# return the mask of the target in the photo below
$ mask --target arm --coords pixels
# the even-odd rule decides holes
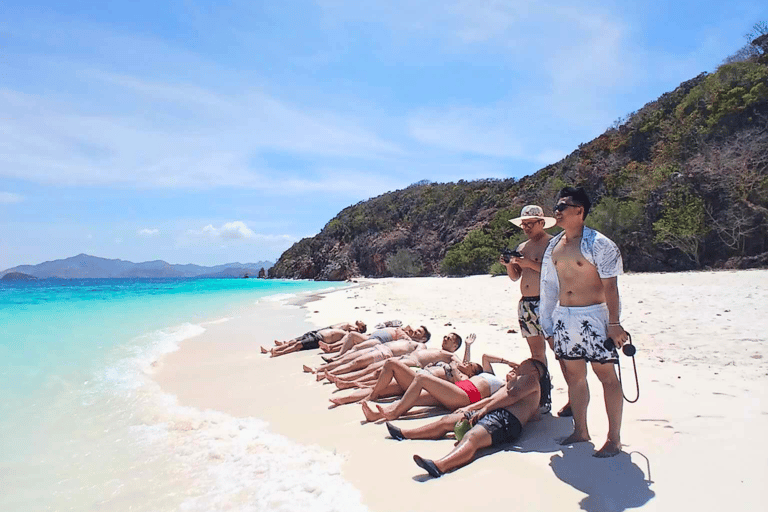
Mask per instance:
[[[468,335],[465,341],[465,351],[463,361],[464,364],[470,362],[470,358],[471,346],[476,340],[476,334],[472,333]]]
[[[542,264],[527,258],[519,258],[515,257],[511,259],[511,263],[513,263],[519,267],[520,269],[524,268],[528,268],[538,273],[541,273]]]
[[[478,414],[474,415],[470,420],[473,425],[486,414],[491,411],[511,406],[536,391],[538,387],[538,382],[536,378],[530,375],[525,375],[518,378],[513,387],[508,390],[504,387],[500,388],[497,392],[487,399],[489,401],[477,409]],[[480,401],[473,405],[477,405],[485,401]]]
[[[487,354],[482,355],[482,364],[484,371],[488,373],[495,374],[491,366],[491,363],[497,363],[506,364],[510,366],[511,368],[516,369],[518,364],[500,357]]]
[[[620,314],[620,302],[618,289],[617,276],[611,278],[601,279],[603,285],[606,303],[609,313],[609,322],[607,330],[608,336],[613,339],[617,347],[621,347],[626,342],[628,338],[627,334],[621,325],[619,320]]]
[[[512,258],[509,263],[505,262],[501,255],[498,262],[505,267],[507,272],[508,277],[513,281],[519,280],[522,274],[522,269],[518,265],[514,263],[513,259],[517,258]]]

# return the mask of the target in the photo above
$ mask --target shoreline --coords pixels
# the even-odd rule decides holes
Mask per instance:
[[[634,335],[641,392],[638,404],[625,404],[622,434],[625,452],[604,462],[590,457],[595,445],[602,445],[607,428],[600,387],[590,372],[591,405],[588,418],[593,442],[562,448],[554,440],[570,433],[570,420],[547,416],[514,443],[438,480],[429,479],[411,460],[413,453],[436,458],[450,450],[451,440],[397,442],[388,438],[384,425],[364,424],[359,404],[328,409],[333,385],[316,383],[313,375],[302,373],[301,364],[320,364],[316,350],[271,359],[259,353],[259,343],[248,329],[246,316],[209,329],[209,338],[184,341],[179,351],[165,356],[155,376],[163,391],[177,396],[179,404],[222,411],[239,418],[255,417],[269,422],[269,430],[305,445],[315,445],[345,457],[341,475],[361,492],[364,504],[372,511],[433,510],[441,506],[497,506],[514,492],[514,502],[527,510],[621,510],[638,507],[650,510],[667,510],[674,506],[727,506],[728,500],[701,490],[718,486],[720,497],[736,492],[757,510],[766,495],[760,484],[768,474],[768,449],[752,442],[768,425],[768,372],[766,368],[768,320],[756,311],[768,298],[768,270],[684,272],[680,273],[628,274],[619,278],[624,309],[622,320]],[[395,319],[430,327],[434,347],[447,332],[478,333],[472,356],[476,362],[485,351],[516,360],[527,358],[527,346],[518,333],[515,308],[520,295],[516,282],[485,276],[452,279],[428,278],[360,280],[355,286],[312,294],[316,299],[282,306],[304,314],[304,329],[298,324],[282,325],[262,344],[269,345],[280,330],[290,338],[312,328],[340,321],[360,319],[372,327],[376,322]],[[553,410],[565,403],[565,383],[547,352],[553,375]],[[620,356],[626,393],[634,397],[634,382],[629,359]],[[429,420],[405,420],[398,423],[410,427]],[[223,351],[221,338],[229,339]]]

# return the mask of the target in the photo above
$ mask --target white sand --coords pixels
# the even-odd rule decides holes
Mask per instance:
[[[253,416],[269,421],[273,430],[305,444],[316,444],[344,455],[347,461],[342,474],[362,492],[364,503],[373,511],[463,509],[482,510],[485,505],[515,510],[606,511],[640,507],[647,510],[730,509],[765,510],[768,494],[768,451],[760,433],[768,432],[768,270],[626,275],[619,279],[623,305],[622,321],[638,348],[637,360],[641,395],[637,404],[625,404],[622,434],[624,453],[603,461],[590,456],[605,440],[607,425],[600,384],[590,372],[589,428],[594,442],[563,448],[554,439],[566,436],[572,428],[569,420],[550,416],[529,426],[515,448],[492,453],[441,479],[429,479],[410,459],[414,453],[436,459],[451,450],[451,440],[397,442],[388,438],[383,424],[364,424],[359,404],[327,409],[334,386],[315,382],[314,376],[302,373],[301,365],[321,362],[313,351],[271,359],[258,353],[258,341],[268,344],[277,332],[253,333],[256,318],[247,315],[211,329],[162,361],[156,377],[163,389],[176,395],[183,405],[220,410],[239,417]],[[334,292],[306,305],[308,322],[317,326],[359,318],[371,325],[383,320],[400,319],[413,325],[426,324],[432,332],[434,347],[446,332],[477,333],[473,361],[486,352],[517,360],[528,357],[528,347],[517,332],[516,305],[520,295],[518,286],[504,277],[481,276],[457,279],[431,278],[360,281],[363,286]],[[565,404],[565,381],[548,353],[554,377],[553,408]],[[621,356],[626,394],[631,398],[636,395],[630,359]],[[415,426],[426,420],[406,420],[400,425]]]

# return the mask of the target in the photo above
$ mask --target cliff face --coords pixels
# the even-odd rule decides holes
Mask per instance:
[[[270,277],[283,277],[340,280],[362,275],[376,277],[399,275],[393,255],[398,254],[414,263],[407,275],[466,274],[487,272],[498,256],[500,247],[516,243],[520,233],[505,220],[515,216],[524,204],[541,204],[548,212],[558,190],[566,185],[585,186],[595,205],[586,222],[619,243],[627,270],[642,271],[686,270],[707,267],[744,268],[768,263],[768,68],[764,62],[739,62],[721,66],[716,73],[698,76],[641,108],[562,160],[516,182],[511,179],[439,184],[424,182],[362,202],[341,211],[315,237],[302,240],[285,252],[270,271]]]

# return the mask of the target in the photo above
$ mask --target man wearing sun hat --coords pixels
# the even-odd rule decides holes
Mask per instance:
[[[540,361],[546,365],[546,344],[539,318],[539,299],[541,263],[544,253],[552,236],[545,231],[556,224],[556,219],[552,217],[546,217],[542,208],[537,205],[527,205],[522,209],[519,217],[514,218],[509,221],[522,229],[526,235],[528,239],[519,245],[516,250],[522,257],[517,256],[507,257],[503,254],[499,261],[506,268],[509,278],[516,282],[519,278],[522,296],[518,305],[519,323],[522,335],[528,342],[532,357]]]

